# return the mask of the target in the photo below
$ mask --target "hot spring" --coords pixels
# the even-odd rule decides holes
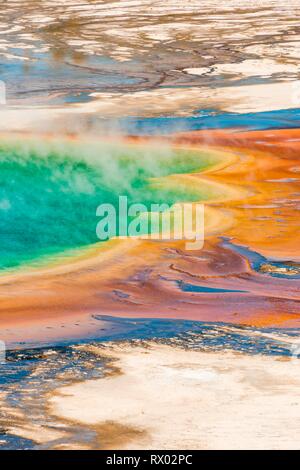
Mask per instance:
[[[141,203],[149,207],[154,203],[171,205],[177,202],[189,202],[205,200],[208,196],[205,188],[174,184],[168,176],[176,174],[200,172],[215,164],[218,158],[212,151],[203,151],[186,148],[172,148],[168,145],[155,143],[140,144],[85,141],[21,138],[2,138],[0,145],[0,269],[4,270],[16,268],[25,264],[36,265],[50,259],[73,255],[74,251],[99,242],[96,233],[96,209],[99,204],[106,203],[118,206],[118,199],[121,194],[127,196],[129,204]]]

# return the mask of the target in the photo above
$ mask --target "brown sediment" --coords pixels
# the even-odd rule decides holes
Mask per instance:
[[[131,442],[135,443],[142,439],[144,439],[147,434],[146,431],[116,422],[112,421],[107,421],[102,424],[92,427],[97,433],[99,444],[99,449],[112,449],[121,448]]]
[[[0,285],[1,304],[0,309],[0,326],[5,340],[25,340],[32,336],[47,335],[46,328],[49,322],[64,323],[66,336],[75,319],[80,317],[82,325],[89,322],[91,314],[112,315],[126,317],[176,318],[211,321],[219,321],[264,326],[300,326],[299,280],[290,276],[284,278],[272,277],[263,270],[255,271],[246,255],[241,255],[234,249],[234,245],[243,246],[268,258],[290,263],[299,261],[299,184],[296,170],[299,166],[300,132],[295,129],[251,132],[219,131],[192,132],[177,135],[170,140],[176,145],[188,145],[195,148],[207,148],[211,142],[212,148],[233,156],[223,164],[197,175],[170,176],[197,185],[205,182],[218,190],[222,196],[205,202],[207,218],[206,237],[204,249],[196,251],[186,251],[185,241],[125,240],[112,240],[104,247],[93,247],[81,257],[67,264],[2,277]],[[244,291],[221,293],[193,292],[181,291],[177,281],[208,287]],[[219,236],[231,238],[232,246],[225,246]],[[130,139],[134,142],[148,139]],[[126,295],[117,296],[116,291]]]

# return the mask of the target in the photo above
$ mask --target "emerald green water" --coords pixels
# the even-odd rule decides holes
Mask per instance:
[[[117,208],[119,195],[126,195],[129,203],[142,203],[149,207],[151,203],[163,203],[172,204],[179,201],[195,201],[201,199],[201,187],[197,191],[179,187],[164,188],[163,184],[156,185],[151,182],[152,177],[162,177],[175,173],[184,173],[204,169],[214,161],[211,155],[193,151],[173,151],[167,148],[154,146],[145,147],[104,144],[53,142],[28,141],[24,142],[1,141],[0,146],[0,269],[8,269],[17,267],[25,263],[39,263],[47,257],[67,256],[73,250],[99,242],[96,235],[97,220],[96,209],[100,203],[111,203]]]

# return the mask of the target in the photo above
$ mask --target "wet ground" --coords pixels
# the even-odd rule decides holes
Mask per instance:
[[[179,87],[202,86],[217,87],[296,79],[298,74],[300,30],[298,18],[300,4],[295,0],[289,0],[283,4],[277,1],[267,0],[249,2],[233,0],[216,3],[210,0],[200,3],[196,0],[181,5],[175,0],[169,0],[163,3],[153,0],[115,2],[97,0],[83,1],[66,0],[63,4],[56,0],[22,2],[24,1],[3,2],[0,13],[0,78],[6,82],[10,104],[23,103],[37,104],[81,102],[89,99],[89,94],[96,91],[128,92],[165,87]]]

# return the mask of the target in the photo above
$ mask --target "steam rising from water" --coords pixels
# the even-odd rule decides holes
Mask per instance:
[[[117,208],[119,195],[127,195],[129,203],[142,203],[149,207],[153,203],[166,203],[171,205],[179,201],[194,201],[202,199],[201,190],[181,188],[177,186],[158,184],[157,180],[151,181],[154,177],[162,178],[174,173],[181,173],[204,169],[214,161],[212,154],[194,151],[174,150],[165,145],[144,146],[88,142],[54,141],[29,140],[15,143],[8,141],[1,142],[0,153],[0,210],[1,214],[0,225],[0,268],[13,268],[25,262],[40,260],[45,256],[61,254],[73,254],[67,250],[87,246],[97,242],[96,231],[96,209],[100,203],[111,203]]]

